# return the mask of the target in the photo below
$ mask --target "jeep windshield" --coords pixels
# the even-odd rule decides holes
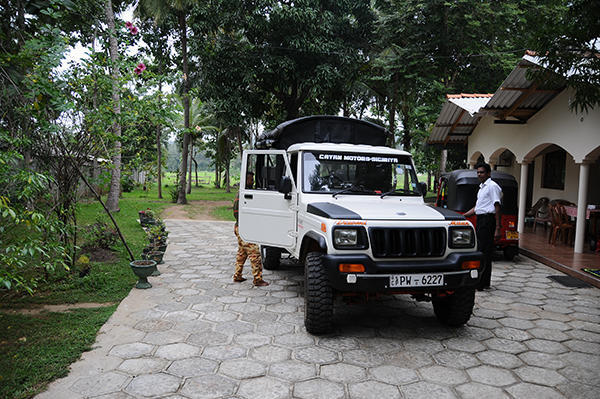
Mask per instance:
[[[412,165],[411,158],[407,156],[382,154],[318,152],[303,152],[303,193],[322,193],[340,195],[380,195],[387,192],[387,195],[420,196],[417,177]]]

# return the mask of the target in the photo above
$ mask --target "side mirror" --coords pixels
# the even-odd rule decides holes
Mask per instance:
[[[291,199],[291,195],[290,194],[292,190],[292,182],[289,176],[283,176],[280,181],[279,187],[278,191],[284,194],[284,198],[287,199]]]
[[[419,182],[419,184],[420,190],[424,198],[426,196],[427,192],[427,184],[424,182]]]

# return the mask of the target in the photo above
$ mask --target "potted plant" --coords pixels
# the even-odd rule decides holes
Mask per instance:
[[[140,224],[143,226],[148,226],[154,224],[155,224],[155,220],[156,216],[154,212],[149,208],[145,209],[147,210],[140,211],[138,212],[140,219]]]
[[[147,232],[147,236],[151,244],[155,246],[160,245],[165,245],[168,235],[168,231],[164,230],[160,225],[155,225],[157,226],[150,227]]]
[[[148,282],[147,277],[157,270],[156,265],[156,261],[148,259],[146,260],[135,260],[129,263],[134,273],[138,277],[138,281],[135,286],[135,287],[139,289],[147,289],[153,286]]]

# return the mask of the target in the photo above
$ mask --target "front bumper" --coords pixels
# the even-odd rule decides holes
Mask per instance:
[[[476,287],[481,277],[482,269],[462,269],[461,264],[466,261],[480,261],[483,267],[482,253],[477,251],[462,253],[452,253],[442,260],[388,261],[375,261],[366,255],[324,255],[322,260],[327,272],[329,282],[334,289],[345,292],[427,292],[453,290],[466,287]],[[398,288],[389,286],[391,275],[402,274],[444,274],[444,286],[422,287],[406,287]],[[365,273],[343,273],[338,270],[341,263],[361,264],[365,265]],[[347,277],[350,275],[356,276],[356,279]],[[472,273],[472,270],[477,270],[477,273]]]

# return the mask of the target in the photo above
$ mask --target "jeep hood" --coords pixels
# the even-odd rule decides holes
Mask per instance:
[[[446,209],[429,206],[422,203],[417,203],[405,202],[397,198],[374,198],[362,200],[356,200],[356,197],[349,201],[343,200],[335,200],[331,201],[310,203],[307,207],[307,212],[320,216],[333,219],[366,220],[465,220],[464,216],[452,211]]]

